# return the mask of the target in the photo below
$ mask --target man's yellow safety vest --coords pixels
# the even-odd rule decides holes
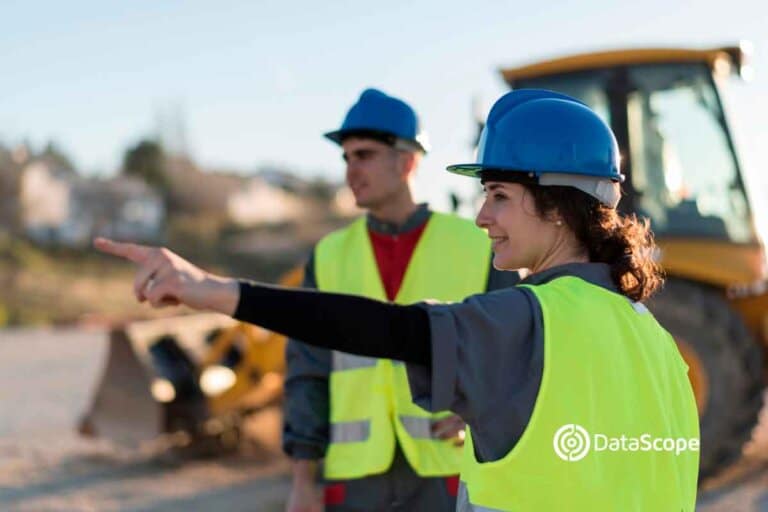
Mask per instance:
[[[392,360],[363,357],[334,351],[332,372],[330,376],[330,418],[331,440],[325,459],[325,477],[329,479],[353,479],[386,472],[392,463],[396,438],[413,470],[421,476],[443,476],[457,474],[461,459],[461,448],[454,446],[453,441],[434,438],[431,425],[451,413],[431,414],[413,404],[404,364]],[[413,253],[395,301],[399,304],[408,304],[428,299],[450,302],[459,301],[470,295],[484,291],[488,276],[490,257],[490,242],[486,234],[469,221],[452,215],[432,213]],[[386,296],[367,229],[365,217],[327,236],[317,245],[315,253],[315,275],[319,290],[359,295],[386,301]]]
[[[699,461],[699,430],[696,404],[687,375],[687,368],[673,340],[643,305],[576,277],[566,276],[538,286],[528,286],[541,304],[544,332],[544,365],[540,388],[531,419],[517,445],[501,460],[481,463],[476,460],[470,430],[462,464],[461,481],[457,510],[464,512],[527,511],[694,511]]]

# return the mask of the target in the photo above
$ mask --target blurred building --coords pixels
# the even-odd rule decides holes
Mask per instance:
[[[307,214],[308,205],[305,199],[277,187],[271,185],[259,177],[254,177],[247,180],[242,187],[232,193],[227,199],[227,213],[231,221],[240,226],[250,226],[262,224],[272,224],[302,220]]]
[[[342,189],[340,185],[305,179],[287,170],[262,170],[258,174],[249,176],[234,172],[212,169],[201,170],[188,158],[175,156],[168,159],[167,173],[169,178],[171,201],[178,210],[187,213],[220,216],[224,221],[243,227],[302,222],[317,222],[328,216],[351,216],[357,211],[347,194],[339,193]]]
[[[25,234],[34,241],[46,245],[61,245],[71,247],[87,247],[93,238],[100,235],[143,242],[159,242],[162,237],[165,214],[163,200],[157,192],[141,180],[123,177],[104,180],[86,179],[69,170],[58,168],[42,160],[32,160],[23,167],[19,180],[20,223]]]
[[[347,218],[358,214],[353,197],[346,187],[314,178],[307,179],[285,169],[264,168],[254,175],[200,168],[186,156],[174,156],[167,159],[166,173],[168,180],[166,192],[162,193],[140,179],[123,175],[107,179],[85,178],[53,159],[5,150],[0,146],[0,220],[3,230],[20,234],[42,245],[57,245],[76,248],[87,247],[95,235],[148,243],[162,243],[169,212],[205,219],[220,227],[231,225],[247,240],[249,231],[259,232],[272,226],[295,226],[294,231],[281,231],[281,241],[269,240],[269,247],[276,248],[312,241]],[[243,244],[256,250],[251,240]]]

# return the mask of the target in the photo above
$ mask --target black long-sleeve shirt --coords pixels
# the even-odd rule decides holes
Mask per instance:
[[[240,300],[234,317],[240,320],[257,324],[270,330],[287,334],[293,338],[300,339],[319,347],[353,353],[364,351],[366,356],[381,358],[390,358],[429,366],[431,361],[429,319],[426,311],[417,305],[397,305],[357,296],[308,290],[297,290],[240,281]],[[365,348],[359,344],[364,332]],[[294,315],[297,310],[301,311],[301,315]]]
[[[544,334],[541,308],[532,291],[519,287],[514,287],[469,297],[461,303],[442,305],[420,303],[406,306],[390,304],[356,296],[307,290],[293,290],[244,282],[240,284],[241,297],[234,318],[261,325],[316,346],[367,356],[398,359],[406,362],[411,390],[415,403],[428,410],[450,410],[460,415],[473,429],[473,439],[478,460],[485,461],[499,460],[512,449],[526,428],[535,403],[543,369]],[[522,283],[535,285],[544,283],[561,276],[575,276],[615,292],[608,265],[581,263],[560,266],[528,277]]]

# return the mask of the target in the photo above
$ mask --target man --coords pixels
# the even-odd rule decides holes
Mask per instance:
[[[449,413],[430,414],[412,404],[404,364],[395,361],[367,358],[310,347],[292,339],[287,348],[286,402],[283,449],[292,458],[293,482],[287,512],[321,511],[342,512],[381,510],[454,511],[464,422]],[[327,236],[317,244],[305,269],[305,287],[407,303],[428,299],[458,301],[469,295],[514,284],[519,279],[518,273],[494,271],[489,264],[462,265],[468,261],[491,262],[489,238],[470,222],[457,217],[431,212],[426,205],[414,203],[410,183],[428,146],[414,110],[403,101],[369,88],[350,109],[340,129],[325,135],[342,147],[346,168],[346,180],[359,207],[368,211],[368,215]],[[322,498],[316,483],[322,459],[326,484]]]

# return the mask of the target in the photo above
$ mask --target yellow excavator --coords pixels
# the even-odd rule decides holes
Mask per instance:
[[[285,367],[284,353],[285,337],[253,325],[239,322],[220,314],[195,314],[115,325],[110,331],[106,363],[88,408],[79,421],[78,430],[84,436],[105,438],[125,447],[161,446],[178,450],[187,455],[211,455],[235,449],[239,446],[243,422],[248,416],[280,401]],[[279,280],[283,286],[300,286],[304,269],[296,268]]]
[[[511,88],[542,88],[566,93],[588,104],[611,125],[619,141],[623,173],[627,175],[620,209],[649,218],[661,250],[659,256],[668,278],[663,291],[648,304],[661,323],[672,333],[689,367],[689,375],[699,408],[702,434],[701,477],[711,476],[739,456],[756,423],[762,401],[765,367],[763,350],[768,341],[768,278],[764,248],[755,227],[755,215],[723,106],[724,85],[733,74],[744,78],[749,72],[747,46],[739,45],[707,49],[657,48],[614,50],[566,56],[500,70],[505,81]]]

